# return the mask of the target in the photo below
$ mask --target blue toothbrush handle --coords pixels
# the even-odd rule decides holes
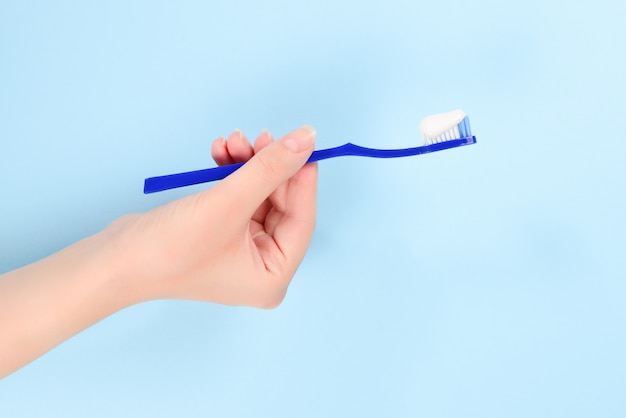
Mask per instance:
[[[340,156],[359,156],[379,158],[393,158],[418,155],[475,143],[477,139],[473,136],[452,140],[425,146],[401,149],[393,149],[383,150],[363,147],[349,143],[333,148],[314,151],[307,162],[313,162]],[[235,164],[187,172],[148,178],[144,181],[144,193],[146,194],[223,179],[241,167],[244,163]]]
[[[171,189],[220,180],[226,177],[243,165],[243,163],[233,164],[205,169],[162,176],[147,178],[144,183],[144,194],[148,194]]]

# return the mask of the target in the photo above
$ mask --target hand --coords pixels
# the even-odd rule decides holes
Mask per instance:
[[[276,307],[283,299],[289,283],[304,255],[314,229],[316,205],[317,169],[315,164],[305,164],[314,147],[315,130],[305,127],[292,132],[275,143],[266,131],[259,136],[253,148],[239,131],[232,134],[227,142],[220,138],[213,143],[213,155],[218,164],[249,161],[238,170],[210,189],[172,202],[145,213],[128,215],[117,220],[105,229],[37,262],[0,276],[0,378],[6,376],[72,336],[111,314],[133,304],[152,299],[193,299],[233,305],[246,305],[265,308]]]
[[[267,130],[258,137],[253,147],[240,131],[236,131],[225,141],[222,137],[215,140],[212,147],[213,158],[220,165],[249,161],[244,166],[210,189],[172,202],[143,214],[128,215],[111,224],[103,233],[115,249],[113,258],[120,282],[133,303],[153,299],[193,299],[231,305],[245,305],[264,308],[276,307],[283,300],[289,283],[304,255],[314,230],[316,210],[317,164],[304,165],[314,148],[315,130],[303,127],[274,142]]]

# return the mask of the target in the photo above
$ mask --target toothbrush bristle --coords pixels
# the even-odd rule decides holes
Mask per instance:
[[[435,137],[429,137],[422,131],[423,140],[425,145],[430,145],[447,141],[464,138],[472,136],[470,126],[469,119],[466,115],[461,122],[452,128]]]

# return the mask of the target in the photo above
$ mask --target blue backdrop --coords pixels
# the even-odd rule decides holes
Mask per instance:
[[[626,2],[614,0],[582,1],[329,1],[79,1],[0,1],[0,273],[29,263],[99,230],[121,214],[145,210],[207,186],[199,186],[146,196],[141,193],[144,177],[211,166],[210,141],[239,127],[251,137],[266,127],[277,137],[305,123],[318,129],[318,149],[350,141],[367,146],[406,147],[420,144],[418,124],[425,115],[462,108],[469,114],[479,144],[425,156],[397,160],[337,159],[320,163],[319,214],[315,238],[282,306],[272,311],[167,301],[142,304],[115,314],[0,382],[0,417],[214,416],[219,417],[626,417],[625,163],[626,57],[624,53]]]

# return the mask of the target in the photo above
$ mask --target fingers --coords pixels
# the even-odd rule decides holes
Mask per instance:
[[[286,194],[285,210],[274,232],[274,240],[283,253],[293,274],[303,258],[315,228],[318,168],[316,162],[304,166],[290,179]]]
[[[253,149],[249,141],[239,129],[236,129],[229,137],[226,143],[226,146],[229,154],[236,163],[249,161],[248,160],[252,157],[254,153]]]
[[[250,159],[254,153],[253,149],[248,140],[240,130],[237,129],[229,136],[227,141],[220,137],[213,142],[212,147],[212,156],[218,165],[227,165],[246,161]]]
[[[255,155],[257,153],[266,146],[273,142],[273,139],[271,135],[268,130],[264,129],[263,130],[261,134],[260,134],[254,144],[254,151]]]
[[[226,145],[226,141],[223,137],[219,137],[212,143],[211,154],[212,152],[212,157],[219,166],[233,164],[234,161],[228,152]]]
[[[269,209],[274,207],[281,211],[284,208],[285,194],[287,187],[287,182],[284,182],[273,191],[269,197],[269,201],[260,208],[261,210],[257,211],[252,219],[262,222],[265,218],[269,210],[262,210],[265,209]],[[261,135],[257,139],[254,146],[255,155],[263,148],[274,141],[268,131],[264,129]]]
[[[252,216],[252,220],[265,227],[265,222],[267,215],[270,211],[272,209],[271,196],[275,195],[278,191],[274,191],[270,197],[270,199],[266,199],[259,207]],[[263,129],[262,133],[258,137],[254,145],[254,152],[255,154],[268,145],[273,142],[273,138],[267,129]],[[286,187],[282,185],[280,185],[277,190]]]
[[[216,186],[222,196],[238,208],[239,212],[247,213],[248,219],[268,196],[281,184],[292,177],[306,162],[313,150],[315,138],[315,130],[310,127],[302,127],[286,135],[278,141],[272,142],[261,148],[259,152],[238,170],[229,176]],[[261,145],[267,139],[261,139]]]
[[[261,133],[257,138],[252,148],[245,137],[239,130],[235,130],[229,137],[228,142],[222,137],[215,140],[212,145],[212,155],[217,164],[221,166],[240,162],[249,155],[257,153],[266,146],[273,142],[273,138],[267,129],[263,129]],[[263,224],[265,218],[272,206],[270,202],[266,200],[258,209],[255,213],[252,219],[257,222]],[[279,190],[284,189],[286,186],[280,186]],[[242,137],[246,140],[241,142]],[[252,154],[249,150],[252,149]]]

